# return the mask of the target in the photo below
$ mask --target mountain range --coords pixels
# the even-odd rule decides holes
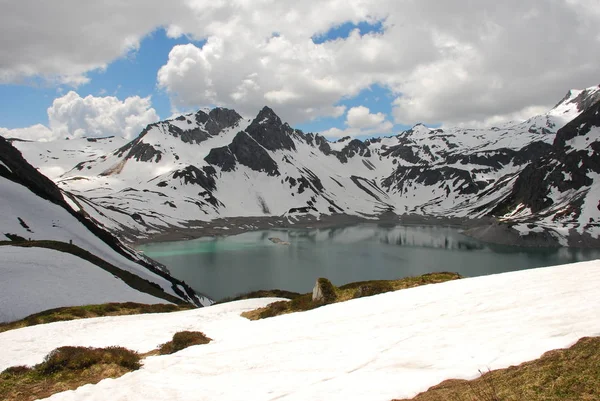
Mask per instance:
[[[28,161],[55,181],[71,207],[114,234],[129,241],[151,240],[169,232],[215,230],[229,233],[236,230],[257,228],[262,220],[271,225],[289,225],[301,221],[315,222],[343,216],[365,219],[380,219],[384,216],[419,219],[453,218],[473,223],[467,233],[490,241],[532,245],[597,246],[600,229],[599,132],[600,86],[571,91],[549,112],[524,121],[483,129],[447,128],[432,129],[420,124],[397,135],[364,140],[345,138],[332,142],[318,134],[305,133],[282,121],[272,109],[264,107],[255,118],[245,119],[234,110],[223,108],[200,111],[148,125],[132,142],[118,137],[61,140],[47,143],[12,141]]]

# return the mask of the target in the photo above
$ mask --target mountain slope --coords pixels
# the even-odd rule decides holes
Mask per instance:
[[[155,289],[153,293],[156,301],[183,302],[191,302],[199,306],[209,304],[210,300],[196,295],[192,289],[170,276],[163,268],[153,265],[135,252],[121,244],[113,235],[98,227],[80,213],[75,212],[64,199],[61,191],[53,182],[41,174],[24,160],[18,150],[0,136],[0,220],[1,234],[5,239],[48,240],[72,244],[94,255],[119,270],[135,276]],[[51,288],[45,293],[38,294],[32,287],[29,296],[39,298],[42,307],[45,299],[50,300],[61,294],[53,293]],[[2,262],[3,281],[11,283],[11,277],[7,277],[8,270],[16,274],[12,267]],[[22,247],[23,264],[28,266],[28,261],[35,264],[37,259],[30,260],[31,253]],[[14,304],[27,303],[27,299],[11,299],[3,298],[3,308],[8,301]],[[75,265],[74,257],[64,256],[68,261],[71,268]],[[108,287],[98,287],[99,292],[105,291],[115,293]],[[136,295],[132,300],[150,297]],[[75,298],[70,301],[75,305],[79,300]],[[81,264],[87,266],[86,261],[78,259]],[[38,275],[33,269],[31,275]],[[49,274],[39,270],[39,274]],[[130,294],[135,292],[132,288]]]
[[[293,223],[299,217],[316,219],[323,215],[351,215],[367,218],[376,218],[386,213],[465,218],[478,218],[491,215],[511,193],[520,173],[531,163],[552,150],[557,131],[600,99],[600,86],[583,90],[573,90],[549,112],[523,122],[485,129],[430,129],[420,124],[395,136],[362,141],[345,138],[331,143],[320,135],[306,134],[285,124],[269,107],[264,107],[253,120],[245,120],[233,110],[218,108],[207,112],[203,111],[150,125],[133,141],[117,149],[81,162],[56,179],[60,187],[92,218],[113,232],[130,240],[149,238],[165,232],[192,228],[201,230],[218,218],[277,216]],[[17,143],[32,157],[43,152],[43,145]],[[51,168],[47,159],[31,161],[38,167]],[[53,150],[58,164],[65,165],[59,151]]]
[[[534,222],[562,234],[566,238],[570,231],[571,245],[578,245],[597,237],[600,232],[600,100],[558,131],[550,151],[526,167],[519,175],[510,195],[495,208],[494,213],[513,223],[517,223],[515,227],[525,234],[531,231],[527,224]]]

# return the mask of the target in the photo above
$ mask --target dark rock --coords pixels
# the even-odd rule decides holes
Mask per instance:
[[[271,176],[279,176],[278,166],[276,162],[270,157],[269,153],[247,134],[244,132],[239,132],[229,146],[229,148],[239,163],[248,167],[256,171],[262,171]]]
[[[228,146],[217,148],[213,148],[205,158],[204,160],[208,163],[214,165],[219,166],[222,170],[227,172],[235,169],[236,162],[235,157]]]
[[[208,133],[213,136],[218,135],[222,131],[227,128],[232,127],[239,123],[242,118],[236,111],[230,109],[224,108],[215,108],[210,111],[208,115],[209,119],[206,123],[205,128]]]
[[[267,150],[273,151],[282,149],[291,150],[296,150],[295,144],[290,136],[295,132],[289,125],[283,124],[280,118],[269,108],[265,106],[259,113],[246,130],[249,135]]]

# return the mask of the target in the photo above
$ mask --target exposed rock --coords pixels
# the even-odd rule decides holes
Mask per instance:
[[[264,172],[271,176],[279,176],[278,165],[271,157],[267,151],[263,148],[245,132],[239,132],[229,146],[229,148],[239,163],[248,167],[255,171]]]
[[[282,149],[291,150],[296,150],[296,146],[290,136],[295,132],[287,123],[283,124],[280,118],[269,108],[265,106],[246,130],[248,134],[267,150],[273,151]]]
[[[290,242],[284,241],[277,237],[270,237],[269,240],[275,244],[282,245],[290,245]]]
[[[332,283],[328,279],[324,278],[318,278],[313,289],[312,296],[312,301],[314,302],[327,304],[336,301],[336,296],[335,289]]]

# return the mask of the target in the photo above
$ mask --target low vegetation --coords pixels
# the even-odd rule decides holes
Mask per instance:
[[[546,353],[539,359],[507,368],[484,373],[478,378],[472,381],[458,380],[447,380],[412,399],[414,401],[549,401],[579,400],[584,401],[600,400],[600,337],[583,338],[570,348],[550,351]]]
[[[159,348],[159,354],[162,355],[172,354],[188,347],[195,345],[200,345],[210,343],[208,342],[213,341],[204,334],[205,333],[194,331],[182,331],[174,334],[172,340],[166,343],[162,344]]]
[[[154,313],[163,313],[187,310],[194,308],[192,305],[186,304],[182,305],[166,304],[161,304],[149,305],[130,302],[124,303],[112,303],[93,305],[66,307],[52,309],[31,315],[21,320],[8,323],[0,323],[0,333],[10,330],[31,326],[61,321],[67,321],[88,318],[107,316],[115,316]]]
[[[294,296],[290,301],[279,301],[262,308],[244,313],[241,315],[251,320],[262,319],[295,312],[311,310],[324,305],[383,293],[393,291],[415,287],[428,284],[433,284],[462,278],[456,273],[443,272],[439,273],[432,273],[414,277],[410,277],[397,280],[378,280],[358,282],[347,284],[340,287],[335,287],[326,279],[319,279],[320,286],[323,290],[324,299],[318,302],[312,301],[312,293]]]
[[[173,339],[154,350],[142,355],[138,353],[122,347],[93,348],[68,346],[57,348],[47,355],[42,363],[32,367],[24,366],[11,367],[0,373],[0,400],[13,401],[30,401],[51,396],[56,393],[69,390],[73,390],[85,384],[95,384],[106,378],[116,378],[141,367],[142,358],[147,356],[171,354],[191,346],[210,343],[211,339],[201,332],[183,331],[174,334]]]
[[[106,378],[117,378],[126,373],[139,369],[141,357],[136,352],[120,347],[97,348],[79,347],[60,347],[48,354],[43,362],[32,367],[23,366],[11,367],[0,373],[0,399],[8,401],[29,401],[46,397],[59,392],[75,389],[82,385],[90,383],[94,384]]]

